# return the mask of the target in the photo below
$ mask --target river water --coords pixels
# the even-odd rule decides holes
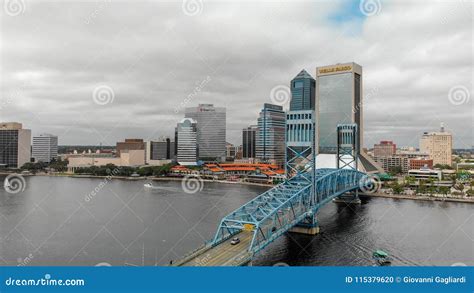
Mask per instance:
[[[164,265],[201,245],[212,237],[222,217],[267,189],[266,187],[216,183],[204,183],[202,190],[192,194],[184,192],[179,181],[162,181],[153,183],[165,189],[147,189],[142,185],[147,181],[112,180],[80,178],[31,176],[25,178],[27,188],[22,192],[13,195],[0,187],[0,265],[84,265],[141,266]],[[360,205],[348,207],[330,203],[319,212],[318,217],[322,232],[316,236],[287,233],[271,244],[256,256],[252,265],[271,265],[283,263],[293,266],[369,266],[374,265],[371,255],[374,250],[383,249],[393,257],[392,265],[410,266],[463,264],[474,265],[474,205],[465,203],[432,202],[376,198],[367,198]]]

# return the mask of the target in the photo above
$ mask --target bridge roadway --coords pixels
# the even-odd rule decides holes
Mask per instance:
[[[206,246],[196,251],[181,261],[173,265],[177,266],[238,266],[243,265],[249,262],[251,258],[248,250],[253,236],[253,232],[243,231],[215,246]],[[236,237],[240,239],[240,243],[233,245],[229,242]]]

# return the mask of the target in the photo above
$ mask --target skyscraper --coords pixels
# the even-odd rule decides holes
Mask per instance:
[[[226,152],[226,109],[222,107],[214,107],[213,104],[199,104],[198,107],[194,107],[186,108],[185,114],[185,118],[192,118],[197,124],[197,142],[199,149],[199,158],[204,161],[209,160],[225,160]]]
[[[197,160],[198,156],[197,133],[197,122],[190,118],[185,118],[181,121],[177,125],[176,131],[178,140],[177,143],[177,160],[179,164],[184,165],[196,165]]]
[[[256,136],[258,128],[256,125],[252,125],[248,127],[243,129],[242,134],[242,157],[245,158],[255,158],[256,156]]]
[[[317,147],[319,155],[317,159],[317,163],[319,167],[335,167],[335,156],[337,149],[337,133],[336,129],[338,124],[356,124],[358,135],[356,142],[356,149],[359,157],[358,166],[359,170],[369,173],[383,172],[383,169],[369,156],[362,149],[363,143],[364,127],[363,123],[362,82],[362,67],[355,63],[348,63],[325,66],[316,68],[316,111]]]
[[[58,137],[51,134],[41,134],[38,136],[34,136],[33,139],[32,152],[32,156],[35,160],[35,162],[39,162],[39,161],[47,163],[57,159],[58,151]]]
[[[268,162],[281,166],[284,164],[285,156],[285,123],[286,115],[281,106],[265,103],[264,106],[259,115],[258,122],[258,130],[256,136],[256,158],[263,162]]]
[[[318,84],[316,93],[317,123],[317,132],[319,153],[336,153],[337,141],[336,128],[338,124],[355,123],[358,127],[358,136],[357,149],[361,150],[360,146],[363,145],[362,105],[361,101],[362,91],[362,68],[359,64],[353,63],[338,64],[316,68],[316,83]]]
[[[420,151],[429,154],[430,159],[432,159],[434,165],[440,164],[443,165],[452,165],[452,135],[444,130],[443,125],[440,132],[436,132],[424,133],[420,141]]]
[[[290,104],[290,111],[309,110],[315,110],[315,88],[316,82],[314,78],[303,69],[291,82],[291,90],[292,96]]]
[[[24,163],[30,162],[31,156],[31,130],[22,128],[22,124],[15,122],[7,122],[3,123],[0,123],[0,165],[10,168],[20,168]]]

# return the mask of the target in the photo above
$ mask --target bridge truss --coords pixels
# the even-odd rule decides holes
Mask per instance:
[[[286,152],[285,169],[288,180],[261,194],[222,219],[212,242],[213,247],[244,231],[252,233],[252,239],[246,252],[252,255],[261,250],[280,236],[297,225],[308,226],[317,225],[316,214],[319,209],[331,200],[344,194],[357,189],[367,174],[357,171],[357,126],[353,124],[337,125],[338,140],[337,169],[316,169],[316,162],[317,151],[316,144],[314,111],[289,111],[286,118]]]

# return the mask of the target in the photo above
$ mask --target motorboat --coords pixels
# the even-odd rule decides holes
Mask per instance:
[[[391,260],[389,256],[385,251],[381,250],[377,250],[373,252],[373,257],[380,266],[384,266],[389,265],[391,264]]]
[[[146,188],[153,188],[153,185],[150,183],[145,183],[144,186]]]

